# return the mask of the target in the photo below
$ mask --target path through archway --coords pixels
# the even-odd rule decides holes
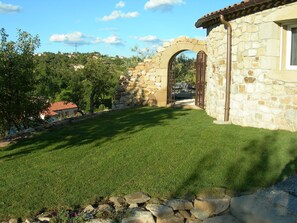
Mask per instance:
[[[205,108],[205,91],[206,83],[205,79],[206,69],[206,53],[203,51],[201,51],[197,54],[193,52],[189,51],[182,51],[172,56],[168,64],[168,72],[167,95],[167,104],[174,106],[193,106],[195,105],[203,109]]]

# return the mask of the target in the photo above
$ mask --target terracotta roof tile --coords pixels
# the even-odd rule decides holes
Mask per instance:
[[[51,104],[47,111],[43,112],[44,115],[49,116],[54,116],[58,114],[56,111],[59,111],[64,110],[77,108],[77,104],[76,106],[74,103],[63,101],[59,101],[61,102],[57,102],[51,103]]]
[[[224,15],[228,21],[244,16],[251,14],[271,8],[276,7],[294,2],[296,2],[297,0],[245,0],[240,2],[224,8],[210,13],[205,15],[199,19],[197,21],[195,24],[196,28],[201,27],[206,28],[208,27],[219,23],[219,17],[220,15]]]
[[[77,104],[76,106],[74,103],[63,101],[59,101],[61,102],[56,102],[52,103],[50,107],[51,107],[51,109],[55,111],[59,110],[63,110],[68,109],[77,108]]]

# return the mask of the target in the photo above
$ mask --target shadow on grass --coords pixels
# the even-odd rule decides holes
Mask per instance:
[[[160,125],[166,125],[166,120],[172,120],[187,114],[185,110],[179,109],[155,108],[154,109],[148,108],[140,108],[138,109],[130,109],[105,113],[101,115],[79,123],[74,123],[63,127],[59,126],[38,134],[31,139],[26,139],[8,147],[0,150],[0,160],[11,160],[37,152],[47,150],[51,151],[63,149],[73,149],[74,146],[79,146],[92,143],[97,147],[118,136],[119,134],[124,133],[123,137],[128,138],[132,134],[144,129]],[[116,140],[124,140],[120,138]]]
[[[282,181],[291,176],[297,173],[297,140],[293,140],[292,138],[289,153],[292,158],[292,160],[286,164],[281,173],[277,181]]]
[[[270,133],[260,138],[251,141],[245,146],[237,150],[236,153],[240,153],[240,156],[234,156],[233,161],[226,166],[221,168],[224,173],[224,181],[223,185],[218,185],[208,182],[206,186],[198,182],[204,180],[204,176],[214,171],[218,171],[219,162],[214,161],[214,159],[219,161],[225,155],[224,151],[216,149],[197,160],[197,166],[190,176],[181,183],[172,196],[182,196],[184,192],[193,193],[197,192],[195,184],[199,183],[199,187],[208,189],[214,187],[219,187],[229,189],[235,193],[240,192],[255,191],[261,188],[269,187],[278,182],[282,181],[288,177],[297,174],[297,141],[296,134],[292,132],[292,138],[284,140],[283,139],[282,131],[271,131]],[[289,162],[285,161],[286,157],[290,157]]]

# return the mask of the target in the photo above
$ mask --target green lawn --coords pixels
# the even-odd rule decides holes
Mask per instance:
[[[93,119],[63,127],[57,127],[32,138],[4,148],[0,149],[0,219],[11,217],[22,217],[35,214],[43,208],[52,209],[63,207],[71,207],[93,203],[97,197],[113,195],[124,195],[131,192],[143,191],[153,196],[166,197],[176,197],[189,193],[196,193],[203,188],[218,187],[225,187],[233,190],[242,191],[268,186],[285,177],[296,172],[297,149],[297,134],[284,131],[273,131],[229,125],[222,126],[213,124],[213,119],[207,116],[204,111],[162,108],[140,108],[107,113]]]

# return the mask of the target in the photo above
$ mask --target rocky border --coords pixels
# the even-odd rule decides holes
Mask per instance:
[[[213,223],[228,222],[239,223],[240,221],[230,214],[230,207],[231,197],[227,195],[225,189],[215,189],[215,193],[211,189],[211,193],[207,192],[201,193],[191,199],[164,199],[154,198],[142,192],[138,192],[127,195],[123,197],[115,196],[104,199],[103,198],[95,204],[89,205],[79,210],[74,210],[46,211],[38,215],[31,219],[27,219],[22,222],[30,223],[67,222],[105,223],[115,223],[119,222],[126,223],[201,223],[199,222]],[[23,221],[15,219],[10,219],[7,223],[17,223]]]
[[[297,223],[297,174],[271,187],[254,192],[238,193],[221,188],[217,188],[205,189],[196,196],[188,195],[183,198],[175,199],[166,199],[154,198],[142,192],[138,192],[127,195],[123,197],[117,196],[97,199],[96,203],[89,205],[84,208],[79,208],[72,210],[68,209],[64,209],[57,211],[44,211],[31,219],[27,219],[23,222],[30,223],[36,223],[63,222],[72,223],[76,222],[89,223],[189,223],[238,223],[242,222],[249,223],[261,222],[266,223]],[[7,223],[15,223],[22,222],[21,219],[10,219]]]

